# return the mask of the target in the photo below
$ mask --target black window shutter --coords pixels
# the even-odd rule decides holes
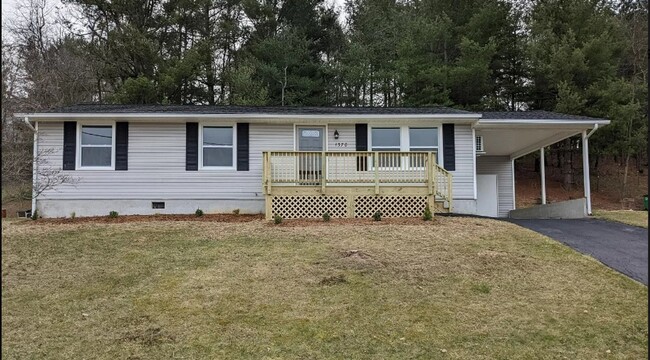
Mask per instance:
[[[355,124],[356,151],[368,151],[368,124]],[[368,160],[368,156],[357,156],[357,171],[367,171]]]
[[[237,123],[237,171],[249,171],[249,123]]]
[[[198,171],[198,123],[194,122],[187,122],[186,125],[186,171]]]
[[[128,136],[129,122],[116,122],[116,134],[115,165],[115,170],[119,170],[123,171],[128,170]]]
[[[442,124],[443,138],[443,166],[446,170],[451,171],[455,171],[455,143],[454,124]]]
[[[77,125],[75,121],[64,121],[63,148],[63,170],[75,170],[76,160],[76,137]]]

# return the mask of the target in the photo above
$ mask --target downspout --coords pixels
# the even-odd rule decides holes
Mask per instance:
[[[598,128],[599,126],[598,124],[594,124],[594,128],[588,133],[584,130],[582,135],[583,145],[583,160],[584,188],[584,192],[586,200],[586,212],[588,216],[592,214],[591,200],[590,179],[588,140]]]
[[[36,202],[35,191],[38,179],[37,157],[38,151],[38,139],[37,132],[38,124],[36,121],[36,129],[29,121],[29,117],[26,116],[23,120],[29,129],[34,133],[33,144],[33,173],[31,198],[31,214],[33,215],[36,210]]]
[[[587,138],[590,138],[593,134],[599,127],[599,125],[598,124],[594,124],[594,128],[587,134]]]

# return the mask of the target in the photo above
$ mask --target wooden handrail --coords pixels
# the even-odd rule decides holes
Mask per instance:
[[[436,163],[437,152],[366,151],[288,151],[263,151],[263,185],[266,193],[271,194],[273,185],[304,185],[319,186],[324,194],[327,186],[360,184],[362,186],[374,186],[377,195],[382,184],[401,184],[409,186],[426,186],[429,194],[443,198],[448,201],[451,207],[452,191],[452,175]]]

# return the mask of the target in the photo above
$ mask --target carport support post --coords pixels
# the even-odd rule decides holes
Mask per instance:
[[[541,187],[541,202],[542,204],[546,204],[546,193],[545,172],[545,157],[544,148],[543,146],[540,150],[540,165]]]
[[[590,186],[589,163],[588,138],[586,131],[582,131],[582,136],[583,164],[584,186],[584,193],[586,200],[586,211],[589,216],[592,212],[591,209],[591,199]]]

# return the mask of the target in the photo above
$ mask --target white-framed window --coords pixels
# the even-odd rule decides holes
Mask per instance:
[[[370,151],[389,151],[412,152],[435,152],[439,158],[440,154],[439,150],[440,136],[440,132],[438,126],[396,126],[392,127],[370,127]],[[409,162],[405,162],[401,160],[402,156],[398,157],[388,157],[385,159],[380,158],[380,167],[401,167],[401,165],[410,162],[410,166],[418,166],[411,162],[420,160],[410,159],[406,154],[402,157]]]
[[[438,150],[438,127],[409,127],[409,151],[423,151],[430,152],[428,151],[437,152]]]
[[[401,151],[401,129],[398,127],[372,127],[371,130],[371,140],[372,138],[371,147],[371,151]]]
[[[381,152],[397,152],[401,151],[401,129],[398,127],[373,127],[371,130],[371,150]],[[396,156],[387,154],[385,155],[379,155],[378,164],[380,168],[390,168],[401,167],[402,162],[401,160],[401,156]]]
[[[202,168],[207,169],[233,169],[235,166],[235,127],[231,125],[203,125],[201,128],[201,138],[200,163]]]
[[[115,133],[115,129],[114,124],[79,124],[78,129],[78,137],[79,141],[78,151],[78,164],[80,169],[113,169],[114,165]]]
[[[476,147],[476,152],[484,152],[483,140],[483,136],[476,136],[476,141],[475,139]]]

